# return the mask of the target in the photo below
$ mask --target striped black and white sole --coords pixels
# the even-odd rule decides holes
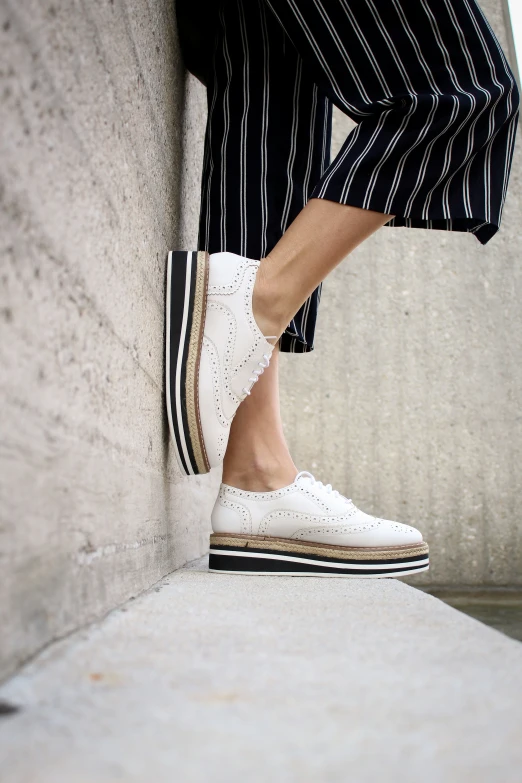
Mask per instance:
[[[198,375],[205,317],[208,274],[208,254],[204,252],[170,252],[168,256],[166,293],[166,398],[169,426],[180,469],[186,475],[208,473],[209,467],[202,435],[198,401]]]
[[[212,534],[210,538],[209,570],[213,572],[244,574],[300,576],[324,576],[362,578],[381,578],[406,576],[428,570],[429,566],[429,549],[426,543],[379,548],[345,547],[261,536]]]

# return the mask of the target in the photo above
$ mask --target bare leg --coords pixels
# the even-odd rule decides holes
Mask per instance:
[[[308,296],[336,265],[366,238],[389,220],[392,216],[328,201],[313,199],[304,208],[269,255],[262,260],[254,291],[254,314],[263,333],[267,335],[280,335]],[[251,491],[271,491],[292,483],[297,472],[284,437],[280,412],[278,373],[278,352],[276,348],[269,368],[254,386],[251,395],[240,405],[233,422],[223,467],[223,482],[235,487]]]
[[[253,295],[253,308],[256,319],[264,334],[281,334],[302,304],[317,286],[339,263],[363,241],[389,220],[393,216],[321,199],[312,199],[305,206],[267,257],[262,260]]]
[[[253,387],[251,395],[242,402],[233,421],[223,467],[223,483],[242,489],[253,491],[267,491],[280,488],[291,483],[298,472],[290,455],[283,431],[279,400],[278,357],[279,353],[277,347],[273,353],[270,365]]]

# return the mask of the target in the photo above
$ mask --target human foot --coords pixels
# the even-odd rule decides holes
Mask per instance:
[[[299,472],[291,484],[276,491],[259,493],[246,491],[222,484],[212,515],[213,533],[210,538],[210,552],[209,567],[212,571],[261,574],[323,575],[362,577],[378,577],[403,576],[427,570],[429,566],[428,547],[419,531],[410,526],[373,517],[359,510],[352,502],[327,485],[315,480],[310,472]]]
[[[260,262],[226,252],[209,255],[204,252],[170,252],[168,258],[166,324],[166,390],[169,425],[180,467],[184,475],[203,473],[222,462],[228,440],[231,423],[239,405],[250,393],[252,387],[269,363],[274,346],[264,336],[254,318],[252,310],[252,293]]]

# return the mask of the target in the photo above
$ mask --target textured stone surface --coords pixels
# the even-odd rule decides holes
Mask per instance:
[[[313,471],[322,480],[331,482],[367,512],[420,526],[431,545],[431,571],[411,579],[421,583],[456,584],[522,584],[522,522],[518,501],[522,488],[522,267],[519,260],[522,235],[522,161],[519,138],[501,232],[484,248],[472,236],[435,231],[383,228],[334,271],[324,284],[314,354],[282,357],[283,410],[287,436],[299,468]],[[504,19],[500,0],[481,2],[500,40],[505,47]],[[334,148],[338,149],[352,125],[342,114],[335,113]]]
[[[0,350],[0,570],[0,623],[2,633],[0,672],[6,672],[50,640],[111,609],[206,549],[209,510],[217,477],[181,480],[169,448],[164,411],[163,370],[163,306],[166,253],[179,242],[194,244],[199,185],[192,175],[202,148],[201,122],[194,124],[194,104],[201,110],[201,88],[188,84],[190,110],[183,119],[185,79],[178,52],[173,2],[138,0],[87,4],[62,0],[0,2],[0,70],[2,105],[0,128],[0,251],[1,255]]]
[[[52,648],[0,690],[0,698],[20,707],[20,713],[2,720],[0,763],[5,783],[84,783],[202,781],[284,781],[373,783],[377,780],[436,783],[520,783],[522,729],[522,645],[457,612],[436,599],[394,580],[367,580],[211,575],[195,570],[179,570],[154,590],[111,614],[105,621]]]
[[[183,115],[183,151],[182,160],[180,224],[178,245],[179,249],[197,249],[198,231],[199,233],[200,191],[207,110],[207,96],[206,89],[192,74],[187,74],[186,78],[184,110]]]

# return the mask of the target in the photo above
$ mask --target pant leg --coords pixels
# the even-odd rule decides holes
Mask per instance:
[[[514,79],[498,43],[480,9],[473,0],[266,0],[321,88],[331,101],[358,123],[333,162],[319,180],[311,195],[397,216],[387,224],[472,232],[485,244],[499,228],[510,169],[520,101]]]
[[[287,227],[304,206],[329,164],[331,133],[331,104],[312,78],[307,67],[275,17],[262,0],[226,0],[222,5],[213,58],[213,67],[207,90],[208,115],[203,173],[199,247],[210,252],[228,251],[254,258],[262,258],[273,248]],[[320,288],[318,288],[301,308],[282,337],[280,346],[282,351],[303,352],[312,350]]]

